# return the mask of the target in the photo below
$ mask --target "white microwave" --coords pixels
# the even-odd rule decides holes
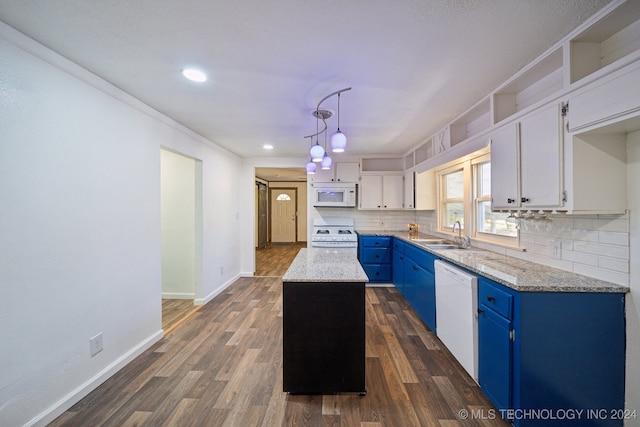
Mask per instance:
[[[313,207],[356,207],[356,183],[315,183],[312,194],[313,196]]]

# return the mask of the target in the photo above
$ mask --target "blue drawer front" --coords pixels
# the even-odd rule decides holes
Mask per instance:
[[[370,282],[391,282],[391,264],[363,264],[362,266],[369,279]]]
[[[387,264],[391,262],[391,248],[363,247],[361,250],[360,258],[360,262],[364,264],[368,263],[373,264]]]
[[[393,241],[393,252],[396,253],[404,253],[406,244],[401,240],[396,238],[394,238]]]
[[[391,236],[361,236],[360,241],[361,246],[370,247],[391,247]]]
[[[479,305],[483,305],[493,310],[508,320],[512,320],[513,316],[513,296],[505,290],[501,289],[499,285],[494,282],[480,276],[479,280],[478,301]]]
[[[434,266],[434,262],[438,257],[426,251],[427,250],[420,249],[411,244],[405,244],[405,254],[406,258],[412,259],[418,265],[431,273],[435,273]]]

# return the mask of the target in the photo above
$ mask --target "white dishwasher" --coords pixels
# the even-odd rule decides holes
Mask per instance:
[[[435,260],[436,315],[437,336],[444,344],[476,382],[478,381],[478,337],[477,314],[477,277],[455,267],[451,264],[440,260]]]

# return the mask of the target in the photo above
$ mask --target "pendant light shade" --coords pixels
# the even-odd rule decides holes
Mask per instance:
[[[347,143],[347,139],[345,134],[338,129],[331,137],[330,141],[332,152],[339,153],[344,152],[346,148]]]
[[[311,159],[312,161],[317,163],[321,162],[325,154],[325,149],[321,146],[316,142],[317,143],[311,147],[310,151]]]
[[[306,170],[307,174],[315,174],[317,169],[316,163],[312,162],[314,161],[309,161],[306,165]]]
[[[328,156],[326,152],[325,152],[324,156],[320,164],[321,165],[321,169],[326,170],[331,169],[332,164],[332,160],[330,156]]]

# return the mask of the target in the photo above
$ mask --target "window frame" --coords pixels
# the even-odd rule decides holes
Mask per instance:
[[[447,174],[461,170],[463,171],[463,214],[464,220],[461,234],[475,240],[515,248],[519,248],[520,236],[519,230],[515,237],[483,232],[478,230],[478,211],[479,201],[490,201],[492,196],[477,197],[479,188],[477,166],[490,161],[490,148],[485,148],[436,168],[437,186],[437,231],[455,237],[459,236],[456,228],[455,234],[451,227],[446,225],[444,217],[445,203],[461,199],[444,199],[446,182],[444,178]]]

